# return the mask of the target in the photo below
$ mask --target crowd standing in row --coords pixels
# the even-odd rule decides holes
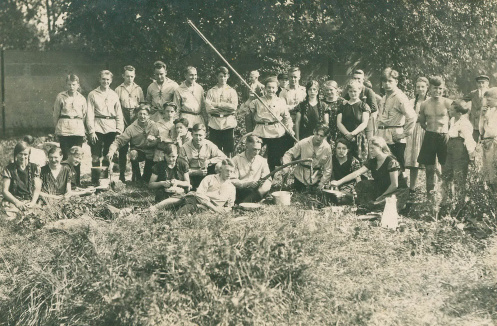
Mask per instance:
[[[81,189],[80,167],[82,158],[82,146],[86,138],[91,148],[92,167],[108,167],[118,153],[120,180],[124,182],[128,153],[131,160],[132,180],[145,182],[156,191],[156,203],[150,210],[181,206],[178,212],[191,213],[200,209],[223,211],[232,207],[235,202],[258,202],[270,191],[272,172],[279,166],[299,160],[293,171],[295,190],[335,188],[364,207],[373,208],[382,204],[387,197],[396,194],[398,207],[402,208],[415,190],[419,169],[426,169],[426,197],[433,201],[438,169],[441,165],[443,201],[447,205],[452,198],[459,202],[463,199],[469,163],[474,157],[477,142],[481,142],[483,149],[483,174],[488,185],[496,192],[497,88],[489,88],[489,77],[482,75],[477,77],[478,88],[463,99],[454,101],[444,97],[445,85],[441,76],[419,77],[416,82],[415,97],[412,101],[398,88],[399,72],[388,68],[383,71],[381,79],[384,96],[377,95],[364,79],[364,72],[356,69],[341,92],[336,82],[330,79],[322,85],[312,79],[305,87],[300,85],[300,70],[295,67],[277,77],[269,77],[261,84],[258,71],[249,72],[249,89],[244,89],[240,102],[237,93],[227,82],[230,76],[227,68],[219,67],[215,73],[217,84],[206,92],[197,82],[197,69],[190,66],[184,70],[184,81],[179,85],[167,77],[166,65],[159,61],[154,64],[154,80],[147,89],[146,96],[135,82],[135,67],[124,66],[122,84],[112,91],[113,74],[107,70],[100,71],[98,87],[90,92],[87,99],[79,92],[79,78],[71,73],[66,80],[67,90],[57,95],[53,110],[55,131],[60,147],[52,147],[48,152],[48,160],[26,142],[19,142],[14,149],[14,160],[3,171],[3,210],[11,217],[34,206],[40,199],[47,200],[91,193],[92,189]],[[244,121],[247,134],[244,151],[236,155],[234,133],[238,121]],[[406,168],[410,170],[410,186],[403,172]],[[263,145],[267,158],[260,156]],[[144,160],[143,174],[139,167]]]

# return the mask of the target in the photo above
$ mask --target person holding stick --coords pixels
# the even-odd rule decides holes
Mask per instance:
[[[258,136],[251,135],[246,138],[246,148],[244,152],[237,155],[232,160],[235,166],[235,172],[236,178],[231,180],[237,191],[236,194],[236,203],[245,202],[259,202],[268,193],[271,187],[271,177],[261,182],[261,178],[267,176],[270,172],[268,164],[266,159],[259,155],[262,147],[262,141]]]
[[[275,167],[281,165],[281,159],[286,151],[293,146],[293,140],[289,137],[293,137],[293,123],[287,108],[287,104],[283,99],[276,96],[278,84],[276,77],[268,77],[265,82],[266,95],[260,99],[252,101],[250,105],[250,109],[256,124],[252,135],[260,137],[267,148],[267,157],[270,170],[273,171]],[[286,132],[290,132],[292,135],[286,135]]]
[[[285,164],[297,159],[312,159],[311,162],[297,164],[294,170],[294,186],[297,191],[302,191],[316,185],[319,189],[323,189],[330,179],[332,171],[332,165],[331,148],[326,139],[329,130],[326,125],[322,124],[314,128],[314,135],[301,140],[285,153],[282,159],[282,163]]]

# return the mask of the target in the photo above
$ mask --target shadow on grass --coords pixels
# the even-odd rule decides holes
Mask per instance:
[[[482,286],[474,288],[470,288],[464,287],[455,291],[455,295],[447,300],[442,311],[450,316],[459,317],[463,317],[467,315],[473,315],[478,312],[485,314],[484,318],[489,314],[493,321],[497,321],[497,284],[490,286]]]

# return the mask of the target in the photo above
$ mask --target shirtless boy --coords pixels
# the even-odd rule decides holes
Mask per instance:
[[[429,88],[430,98],[421,104],[418,120],[422,128],[426,131],[418,158],[418,163],[425,165],[426,169],[426,185],[427,195],[432,198],[431,192],[435,187],[436,157],[442,166],[445,164],[447,153],[448,132],[449,122],[449,109],[453,100],[443,97],[443,92],[445,87],[444,80],[439,76],[434,76],[429,78],[430,85]]]

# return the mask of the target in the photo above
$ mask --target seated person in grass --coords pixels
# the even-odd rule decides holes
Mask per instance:
[[[171,207],[181,203],[183,195],[190,190],[189,166],[184,160],[178,157],[178,150],[175,144],[166,144],[164,147],[165,160],[156,164],[152,169],[152,175],[150,179],[149,186],[150,189],[155,189],[156,191],[155,202],[158,203],[151,207],[151,210],[163,209]]]
[[[235,166],[235,173],[236,179],[231,180],[232,184],[236,187],[236,202],[259,202],[268,193],[271,187],[271,177],[261,182],[261,178],[271,173],[266,159],[259,155],[262,147],[262,140],[256,136],[251,135],[246,138],[246,148],[244,152],[237,155],[232,159]]]
[[[70,177],[71,185],[71,190],[73,195],[83,195],[90,194],[95,192],[95,187],[81,188],[80,174],[76,172],[76,167],[79,167],[83,158],[83,148],[78,146],[74,146],[70,148],[68,153],[68,157],[66,161],[62,161],[60,165],[69,167],[71,171]]]
[[[331,148],[326,139],[329,130],[327,125],[321,124],[314,128],[314,135],[301,140],[285,153],[282,159],[282,164],[287,164],[295,160],[302,159],[312,159],[312,162],[304,162],[297,165],[294,170],[294,186],[297,191],[303,191],[311,186],[318,186],[321,190],[330,179],[332,170],[331,155]],[[284,170],[288,171],[289,167]]]
[[[175,143],[177,144],[178,148],[180,148],[186,143],[192,140],[192,135],[189,130],[189,123],[187,119],[185,118],[179,118],[175,120],[174,121],[174,129],[173,138]]]
[[[386,141],[382,137],[374,136],[369,143],[369,157],[364,166],[357,170],[338,180],[329,182],[332,187],[338,187],[351,181],[364,174],[369,170],[373,176],[373,180],[365,180],[358,182],[356,186],[357,198],[357,204],[371,210],[383,208],[386,198],[396,194],[397,200],[397,208],[400,210],[404,208],[408,198],[409,194],[407,183],[401,171],[400,165],[396,159],[391,153]]]
[[[185,205],[177,211],[177,215],[186,215],[205,210],[209,210],[215,212],[230,212],[233,206],[236,198],[236,187],[231,183],[231,179],[235,172],[235,167],[233,163],[229,158],[222,160],[219,174],[209,175],[204,178],[200,184],[196,192],[191,192],[184,197]]]
[[[134,181],[143,181],[148,183],[152,172],[153,160],[155,148],[159,134],[155,122],[151,121],[149,117],[150,107],[148,104],[141,104],[135,111],[136,120],[125,130],[123,134],[118,136],[110,146],[106,159],[111,160],[114,154],[120,147],[126,145],[129,141],[131,150],[130,153],[130,159],[132,167],[133,177]],[[139,162],[145,161],[143,176],[141,175]]]
[[[27,211],[35,206],[39,197],[41,190],[42,182],[40,178],[40,169],[38,165],[29,162],[30,148],[26,142],[18,142],[14,149],[14,162],[7,165],[2,174],[3,184],[2,192],[3,198],[2,205],[2,209],[9,220],[15,219],[19,215]]]
[[[63,154],[61,149],[57,147],[52,147],[48,153],[48,164],[41,168],[40,177],[42,181],[41,197],[49,199],[62,199],[63,197],[67,198],[71,196],[71,184],[72,172],[70,167],[66,164],[62,165],[61,162]]]
[[[336,141],[335,152],[332,157],[332,173],[331,180],[339,180],[352,173],[360,169],[361,165],[358,159],[351,155],[349,155],[349,143],[346,139],[342,138],[338,138]],[[356,178],[348,182],[341,185],[338,190],[344,193],[348,197],[352,199],[355,189],[356,182],[360,182],[362,177],[358,176]]]
[[[204,177],[208,174],[215,173],[215,165],[227,157],[215,144],[205,138],[206,134],[206,128],[204,124],[198,123],[193,126],[192,131],[192,139],[184,144],[179,151],[179,156],[188,162],[190,170],[190,180],[193,191],[197,188]]]
[[[174,121],[176,114],[176,104],[173,102],[168,102],[164,104],[164,108],[161,112],[160,119],[156,122],[156,126],[159,132],[159,140],[154,155],[154,162],[159,162],[164,160],[164,146],[169,143],[174,143]]]

